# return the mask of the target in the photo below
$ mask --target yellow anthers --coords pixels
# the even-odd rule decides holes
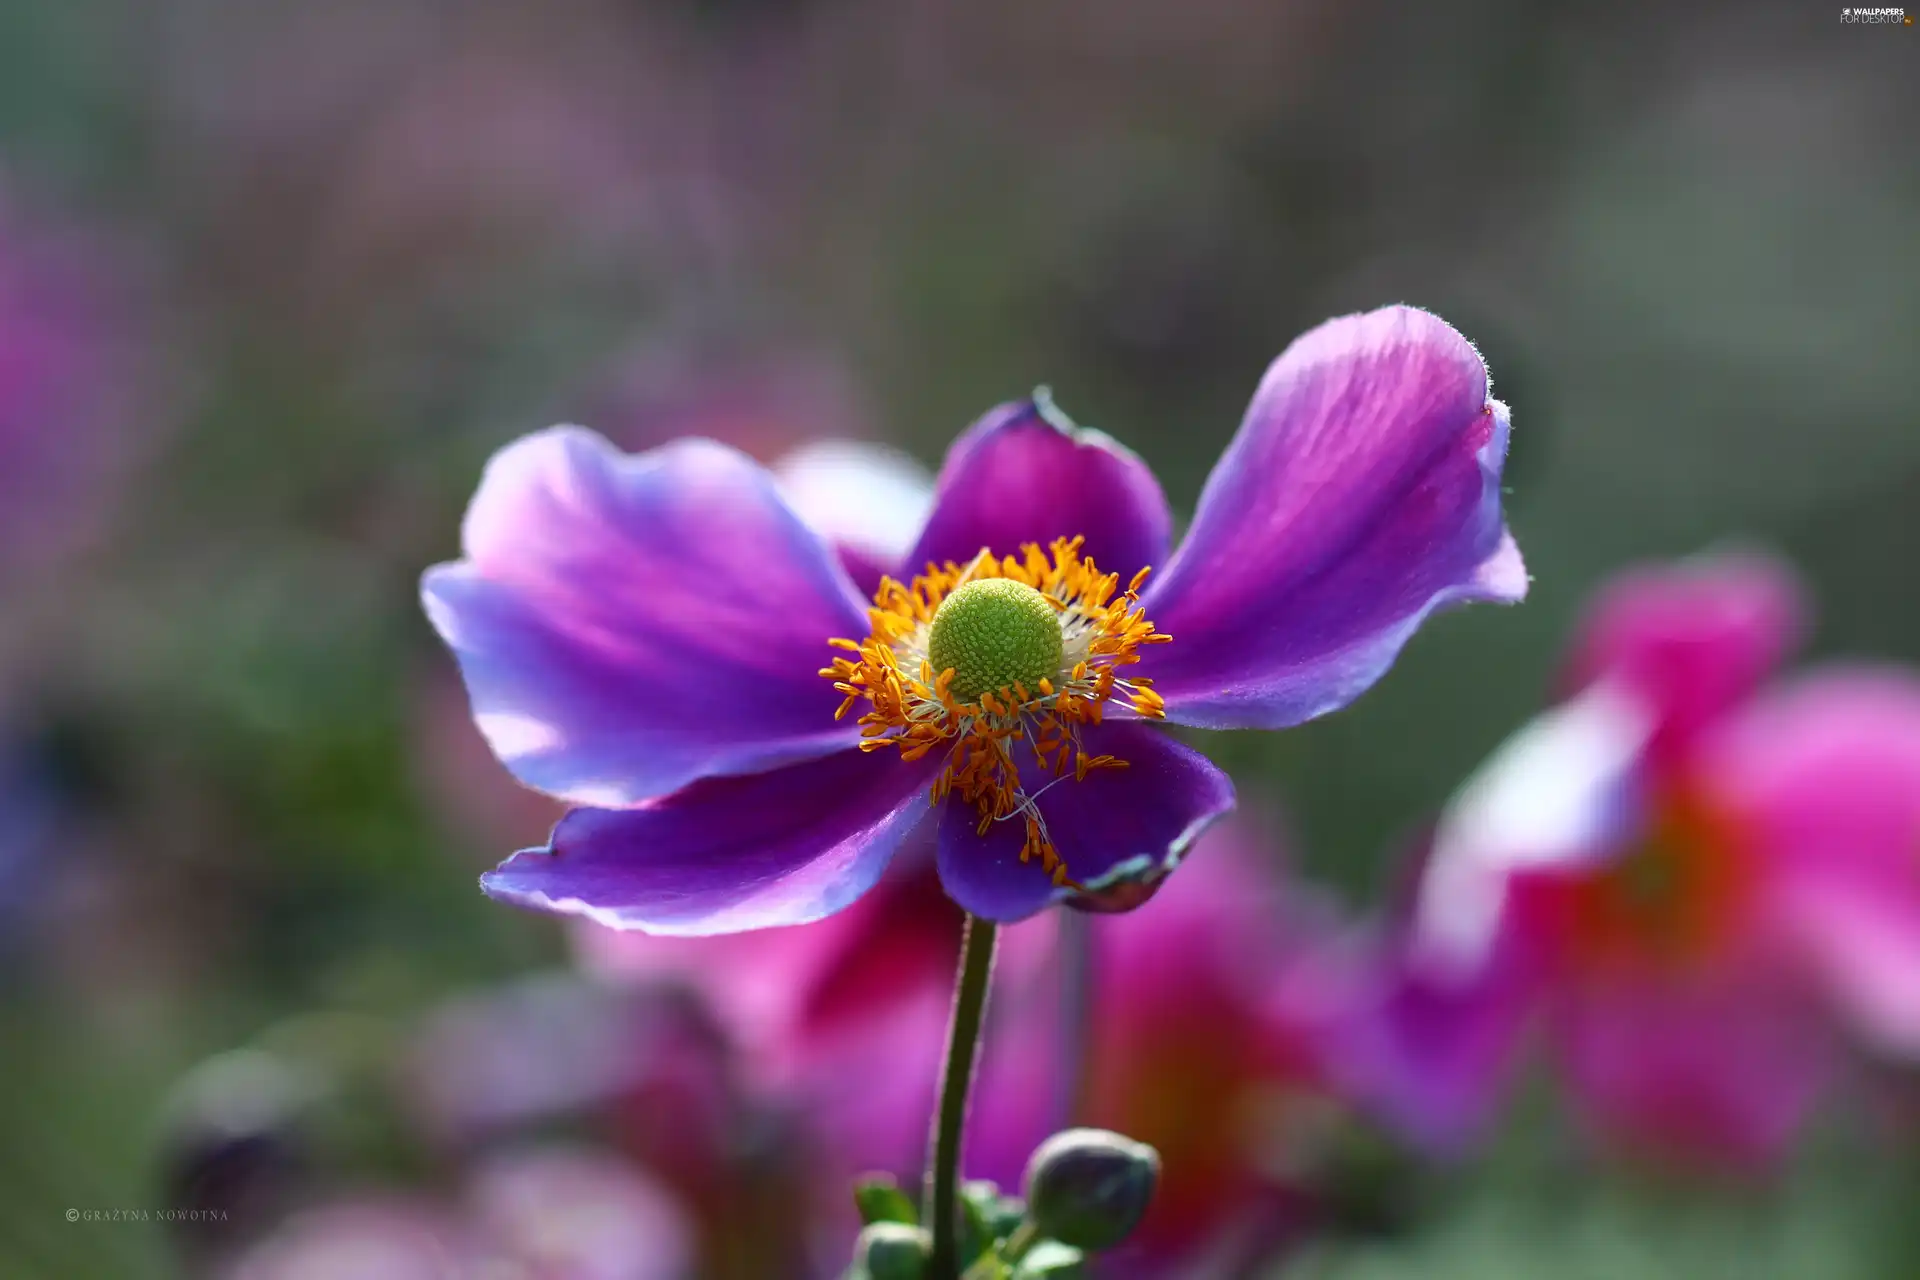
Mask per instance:
[[[1102,573],[1082,552],[1084,538],[1057,539],[1047,549],[1024,543],[1018,556],[997,557],[984,547],[968,564],[931,564],[908,585],[883,577],[868,613],[871,632],[862,642],[837,637],[828,643],[855,656],[835,659],[820,671],[845,697],[836,719],[864,698],[870,709],[859,718],[862,750],[898,749],[907,762],[944,750],[944,763],[930,790],[935,804],[952,795],[975,806],[982,836],[997,822],[1019,818],[1024,827],[1021,861],[1037,860],[1058,885],[1074,885],[1034,799],[1022,786],[1012,749],[1023,738],[1044,770],[1080,781],[1096,770],[1125,768],[1127,761],[1083,750],[1082,727],[1102,723],[1107,705],[1117,697],[1142,718],[1163,718],[1165,704],[1148,679],[1125,679],[1118,672],[1140,662],[1139,647],[1171,640],[1146,619],[1137,597],[1150,571],[1143,567],[1122,590],[1118,575]],[[936,669],[930,656],[931,636],[942,605],[965,585],[998,579],[1033,589],[1053,612],[1061,633],[1057,669],[1042,673],[1028,660],[1007,664],[1007,683],[973,692],[964,682],[956,692],[956,666]],[[942,642],[942,656],[971,649]]]

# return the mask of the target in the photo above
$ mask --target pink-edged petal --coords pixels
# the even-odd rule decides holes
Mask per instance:
[[[1811,963],[1834,1004],[1878,1049],[1903,1056],[1920,1055],[1920,678],[1903,669],[1856,667],[1814,672],[1763,695],[1727,721],[1700,747],[1700,769],[1706,785],[1744,823],[1769,871],[1767,910],[1795,952]]]
[[[1622,1144],[1763,1169],[1778,1163],[1799,1131],[1833,1068],[1832,1045],[1817,1023],[1792,1004],[1790,995],[1755,975],[1728,973],[1697,984],[1674,976],[1612,982],[1566,994],[1549,1021],[1564,1078],[1590,1123],[1602,1135]]]
[[[1658,750],[1687,742],[1712,720],[1752,694],[1794,648],[1803,626],[1804,606],[1799,585],[1788,565],[1757,553],[1719,553],[1673,564],[1628,571],[1614,578],[1597,595],[1578,631],[1568,665],[1568,683],[1576,689],[1601,679],[1632,685],[1658,714]]]
[[[1295,341],[1268,370],[1238,433],[1206,484],[1193,525],[1169,567],[1145,591],[1146,613],[1174,642],[1151,649],[1137,673],[1156,679],[1171,720],[1206,727],[1281,728],[1339,709],[1377,682],[1424,619],[1439,608],[1472,601],[1516,601],[1526,593],[1526,571],[1502,520],[1500,482],[1509,428],[1506,407],[1488,398],[1487,368],[1468,341],[1435,315],[1408,307],[1393,307],[1329,321]]]
[[[685,441],[630,457],[582,428],[561,427],[524,438],[500,451],[490,463],[463,525],[464,560],[428,570],[421,589],[429,619],[459,660],[479,727],[503,762],[526,784],[576,803],[612,808],[644,802],[704,777],[754,772],[822,755],[849,744],[857,730],[832,718],[840,696],[817,673],[831,655],[827,640],[866,634],[862,603],[829,548],[783,502],[770,475],[745,456],[709,441]]]
[[[1084,780],[1060,779],[1035,767],[1029,755],[1022,777],[1029,794],[1035,794],[1053,840],[1072,877],[1097,897],[1133,884],[1150,885],[1169,874],[1203,830],[1234,807],[1232,780],[1195,750],[1158,731],[1137,724],[1111,723],[1086,729],[1082,739],[1089,754],[1110,754],[1128,762],[1127,768],[1094,770]],[[1017,921],[1074,896],[1074,890],[1055,885],[1037,861],[1019,861],[1026,831],[1018,816],[994,824],[984,836],[977,832],[978,815],[974,806],[949,798],[941,816],[937,864],[948,893],[969,913],[1001,922]]]
[[[1073,426],[1041,392],[1035,398],[1002,405],[981,418],[953,444],[940,474],[934,509],[903,569],[917,574],[926,563],[967,562],[984,547],[1000,555],[1014,554],[1026,542],[1047,547],[1055,538],[1085,536],[1083,554],[1127,582],[1139,568],[1165,563],[1171,536],[1171,516],[1157,480],[1137,456],[1101,432]]]
[[[772,469],[790,506],[837,551],[844,566],[865,595],[872,597],[883,574],[898,575],[933,508],[934,480],[913,458],[887,447],[858,441],[831,439],[805,445],[783,456]]]
[[[926,811],[931,768],[903,764],[895,757],[851,751],[748,777],[708,779],[644,808],[625,810],[574,810],[555,827],[549,847],[519,852],[480,880],[490,896],[518,905],[586,917],[609,927],[665,934],[719,934],[812,921],[845,907],[874,885],[893,853]]]

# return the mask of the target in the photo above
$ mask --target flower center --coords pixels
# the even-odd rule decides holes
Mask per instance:
[[[997,822],[1017,818],[1026,826],[1021,861],[1037,857],[1057,884],[1074,884],[1021,775],[1014,744],[1023,742],[1030,769],[1083,780],[1094,769],[1126,767],[1126,761],[1084,750],[1082,727],[1101,722],[1107,704],[1117,698],[1142,718],[1162,718],[1165,704],[1146,679],[1123,679],[1118,670],[1140,662],[1139,647],[1172,640],[1144,617],[1137,595],[1149,571],[1142,568],[1125,588],[1081,554],[1084,538],[1061,539],[1044,551],[1035,543],[1001,559],[985,548],[967,564],[931,565],[908,586],[883,578],[869,613],[872,633],[861,642],[838,637],[829,643],[850,653],[820,671],[845,695],[836,719],[864,699],[871,707],[861,718],[863,750],[898,749],[907,762],[944,750],[944,764],[931,790],[936,804],[952,793],[978,810],[982,836]]]
[[[1031,688],[1059,674],[1063,648],[1062,629],[1051,603],[1034,587],[1010,578],[975,579],[960,586],[938,606],[928,632],[927,655],[934,672],[954,671],[950,689],[958,701],[973,702],[982,694],[1019,685]]]
[[[1577,955],[1595,964],[1652,966],[1670,971],[1711,956],[1737,929],[1751,889],[1751,869],[1743,863],[1738,836],[1699,799],[1673,795],[1656,801],[1655,814],[1643,839],[1618,862],[1576,881],[1571,889],[1570,937]]]

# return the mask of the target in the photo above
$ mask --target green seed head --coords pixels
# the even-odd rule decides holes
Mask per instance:
[[[974,702],[983,693],[1022,684],[1031,690],[1042,680],[1059,676],[1063,646],[1062,632],[1055,609],[1038,590],[1011,579],[994,578],[966,582],[945,598],[936,611],[929,634],[928,655],[935,675],[951,667],[955,672],[950,691],[961,701]]]

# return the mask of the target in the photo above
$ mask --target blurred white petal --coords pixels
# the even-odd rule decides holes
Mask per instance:
[[[831,543],[855,547],[891,565],[910,551],[932,507],[934,484],[932,475],[909,455],[884,446],[846,440],[824,440],[804,445],[783,457],[773,468],[780,490],[797,513]]]

